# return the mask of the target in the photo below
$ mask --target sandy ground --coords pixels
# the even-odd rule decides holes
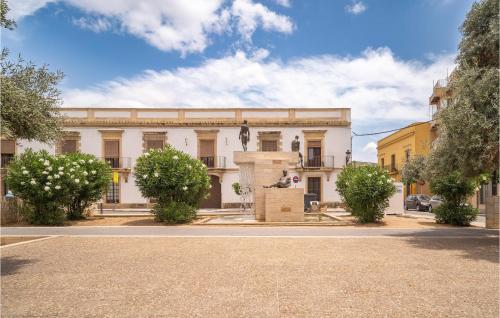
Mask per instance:
[[[413,237],[377,238],[205,238],[71,237],[56,237],[51,239],[3,248],[1,261],[2,317],[358,317],[499,317],[498,255],[498,238],[417,238]]]
[[[145,216],[107,217],[95,216],[84,220],[66,222],[66,226],[166,226],[167,224],[155,221],[153,216]],[[357,223],[354,218],[350,216],[340,217],[342,220],[351,222],[351,225],[342,225],[345,226],[368,227],[401,228],[434,228],[449,227],[451,226],[437,224],[432,220],[424,218],[414,218],[390,215],[384,218],[382,222],[375,223],[361,224]],[[14,224],[2,225],[5,226],[33,226],[24,222],[20,224]],[[201,225],[204,226],[211,226],[209,225]]]
[[[43,238],[45,236],[2,236],[0,239],[0,246],[22,242]]]

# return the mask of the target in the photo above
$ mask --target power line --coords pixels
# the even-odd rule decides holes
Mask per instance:
[[[353,131],[351,132],[353,133],[355,137],[364,136],[368,136],[382,134],[391,132],[398,131],[402,129],[414,126],[416,126],[424,124],[431,122],[431,120],[423,122],[417,123],[416,123],[403,127],[395,129],[387,130],[388,131],[375,132],[371,133],[359,134]]]

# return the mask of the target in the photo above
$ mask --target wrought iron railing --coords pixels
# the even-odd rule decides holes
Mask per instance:
[[[309,157],[305,156],[304,159],[303,163],[305,168],[334,168],[334,156],[317,156]]]
[[[384,169],[390,173],[397,173],[398,171],[397,166],[393,165],[386,165],[382,167],[384,168],[382,169]]]
[[[2,168],[6,168],[10,162],[14,159],[14,154],[2,154],[1,157],[1,166]]]
[[[131,158],[129,157],[106,157],[102,158],[99,159],[102,159],[108,163],[112,169],[130,169],[131,167]]]
[[[224,156],[204,156],[199,158],[208,168],[226,169],[226,157]]]

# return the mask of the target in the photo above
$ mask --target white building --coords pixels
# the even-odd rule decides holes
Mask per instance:
[[[103,202],[110,206],[116,202],[117,207],[143,207],[148,205],[149,199],[143,197],[135,185],[133,172],[136,159],[148,149],[161,147],[168,144],[201,160],[207,165],[212,179],[212,193],[210,198],[203,203],[201,207],[222,208],[239,206],[239,197],[232,191],[232,184],[238,181],[238,167],[232,162],[233,152],[243,150],[238,136],[242,121],[247,119],[251,135],[247,151],[291,151],[291,141],[298,135],[301,143],[301,152],[304,157],[304,169],[299,165],[289,171],[291,176],[298,176],[300,181],[295,186],[305,188],[306,192],[318,194],[320,200],[333,205],[340,201],[335,185],[336,176],[346,163],[346,151],[351,149],[351,124],[349,108],[257,109],[164,109],[124,108],[64,108],[62,113],[67,117],[64,122],[65,134],[61,141],[53,145],[22,141],[11,142],[7,141],[2,142],[2,161],[8,161],[13,153],[21,153],[28,148],[36,150],[44,149],[52,153],[60,153],[78,151],[93,154],[108,161],[119,177],[119,181],[115,186],[112,181]]]

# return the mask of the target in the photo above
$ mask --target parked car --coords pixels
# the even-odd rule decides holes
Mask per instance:
[[[414,195],[408,195],[405,201],[405,209],[407,210],[411,209],[415,209],[419,211],[429,211],[430,203],[430,197],[426,195],[422,194],[416,194]]]
[[[430,202],[429,208],[429,212],[431,212],[436,208],[443,203],[443,198],[437,195],[435,195],[431,197]]]

